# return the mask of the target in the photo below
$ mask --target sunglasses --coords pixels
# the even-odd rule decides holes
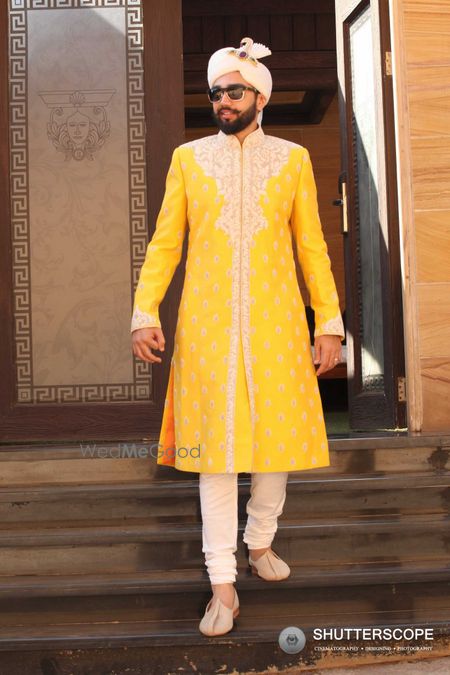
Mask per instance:
[[[246,90],[254,91],[257,95],[260,92],[254,87],[237,84],[233,84],[223,88],[218,86],[207,90],[208,99],[212,103],[221,102],[225,93],[226,93],[229,99],[233,101],[241,101],[244,97]]]

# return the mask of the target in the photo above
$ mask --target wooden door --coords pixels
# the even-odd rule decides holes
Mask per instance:
[[[338,67],[342,170],[338,187],[341,196],[346,278],[346,304],[350,425],[353,430],[376,430],[393,429],[405,426],[403,330],[395,146],[391,61],[390,56],[388,0],[336,0],[337,57]]]
[[[172,149],[184,140],[181,0],[116,1],[109,3],[97,0],[81,6],[77,0],[56,4],[47,0],[21,0],[1,5],[0,102],[1,315],[0,360],[0,441],[153,438],[159,432],[170,359],[155,367],[133,358],[129,330],[134,289],[161,202]],[[166,339],[166,355],[171,352],[181,282],[179,269],[160,310]]]

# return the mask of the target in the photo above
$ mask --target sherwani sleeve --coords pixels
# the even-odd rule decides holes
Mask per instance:
[[[341,336],[341,340],[345,337],[345,333],[339,305],[339,300],[329,258],[327,245],[324,238],[318,209],[317,190],[309,152],[306,148],[302,147],[299,162],[300,171],[291,214],[291,226],[295,242],[298,257],[310,296],[311,305],[315,314],[315,337],[328,334]]]
[[[161,327],[159,312],[159,306],[163,299],[181,258],[183,242],[187,224],[187,200],[183,175],[179,154],[179,148],[175,148],[166,180],[165,194],[157,220],[154,234],[147,247],[145,259],[140,274],[135,293],[131,325],[131,331],[146,327]]]

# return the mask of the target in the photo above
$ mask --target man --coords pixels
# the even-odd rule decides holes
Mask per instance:
[[[251,498],[247,505],[248,518],[244,538],[250,551],[249,561],[253,572],[270,581],[288,577],[290,569],[270,547],[284,503],[288,472],[329,466],[327,437],[316,376],[335,366],[341,358],[341,340],[344,334],[337,293],[319,217],[315,182],[308,150],[302,146],[264,134],[261,126],[262,112],[272,93],[271,73],[258,59],[271,54],[270,50],[246,37],[239,48],[223,48],[213,54],[208,65],[209,96],[219,133],[175,148],[167,178],[165,196],[136,290],[132,323],[134,355],[153,364],[162,361],[151,349],[165,350],[158,309],[181,257],[183,238],[189,229],[188,254],[159,443],[158,464],[169,465],[183,471],[198,472],[203,526],[203,549],[213,592],[199,627],[206,635],[219,635],[231,629],[240,607],[235,589],[237,537],[237,474],[244,471],[252,474]],[[315,373],[305,312],[295,273],[294,246],[298,255],[315,313]]]

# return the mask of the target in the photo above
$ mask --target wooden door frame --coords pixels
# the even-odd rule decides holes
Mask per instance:
[[[373,7],[373,15],[378,24],[381,44],[374,44],[375,74],[375,85],[382,95],[383,125],[382,142],[379,147],[385,169],[379,176],[378,181],[383,188],[378,196],[387,201],[380,203],[380,214],[386,214],[386,222],[380,219],[380,224],[388,243],[389,249],[381,248],[380,255],[383,273],[382,278],[382,297],[385,310],[383,331],[384,341],[385,381],[385,396],[380,395],[380,415],[392,413],[390,425],[404,427],[406,423],[406,408],[404,403],[399,402],[397,383],[405,372],[399,229],[396,168],[395,159],[395,134],[392,80],[384,68],[384,54],[390,50],[389,0],[343,0],[339,5],[336,1],[336,22],[339,83],[345,80],[345,91],[338,89],[340,101],[341,152],[348,168],[353,164],[353,153],[349,148],[347,130],[352,128],[352,115],[349,84],[351,80],[350,61],[347,51],[349,21],[367,6]],[[346,269],[346,314],[348,327],[360,322],[359,308],[353,300],[358,297],[358,286],[359,282],[357,266],[353,264],[351,270]],[[352,205],[356,203],[353,185],[348,182],[347,192],[349,208],[347,214],[350,241],[345,242],[345,246],[355,245],[356,230],[355,221],[355,211]],[[355,380],[355,368],[349,368],[349,397],[359,398],[358,406],[363,407],[367,396],[373,397],[372,393],[364,395],[359,382]],[[348,331],[347,346],[351,364],[355,364],[360,373],[360,349],[354,350],[354,338]],[[346,252],[346,264],[349,256]]]
[[[404,17],[404,6],[402,0],[389,0],[390,17],[394,102],[394,113],[396,129],[395,137],[397,166],[400,227],[402,253],[401,254],[404,322],[406,381],[408,428],[411,432],[421,432],[423,424],[423,403],[422,380],[419,366],[420,360],[417,296],[416,250],[415,243],[413,198],[411,180],[412,171],[411,138],[408,104],[407,77],[407,66],[403,43],[405,38]]]
[[[152,378],[153,402],[42,404],[18,404],[16,395],[12,255],[9,171],[10,167],[9,126],[9,87],[8,2],[0,7],[0,150],[0,307],[2,328],[0,335],[0,441],[78,440],[82,439],[115,440],[158,437],[169,370],[177,303],[181,288],[181,275],[176,273],[170,290],[161,306],[161,321],[167,334],[165,356],[161,365],[153,366]],[[146,0],[144,4],[144,46],[147,189],[149,225],[149,237],[152,236],[164,191],[165,178],[173,149],[184,140],[184,100],[182,46],[182,11],[181,0]]]

